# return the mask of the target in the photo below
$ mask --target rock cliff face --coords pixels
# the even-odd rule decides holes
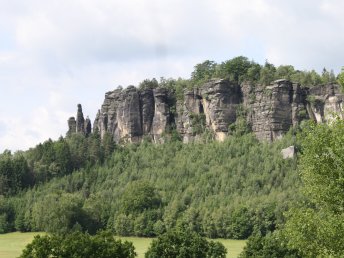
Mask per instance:
[[[271,85],[265,87],[259,86],[254,87],[248,84],[242,86],[244,98],[243,104],[248,111],[248,115],[247,119],[258,139],[272,141],[280,137],[290,129],[290,127],[295,126],[302,120],[308,117],[306,110],[307,102],[306,103],[307,89],[303,89],[298,85],[285,80],[277,80]]]
[[[225,139],[228,133],[228,128],[230,124],[235,122],[236,118],[236,110],[242,99],[240,87],[237,85],[232,84],[226,80],[214,80],[207,83],[199,89],[185,92],[184,99],[177,102],[177,130],[183,137],[183,142],[188,142],[194,139],[198,132],[203,131],[206,129],[214,133],[216,139],[222,141]]]
[[[130,86],[124,90],[116,90],[106,93],[104,102],[101,108],[98,112],[94,124],[94,130],[98,130],[103,138],[105,133],[111,134],[116,142],[139,142],[145,136],[149,137],[155,142],[160,142],[163,134],[167,131],[169,127],[173,122],[170,121],[171,112],[170,95],[168,91],[164,89],[151,89],[139,90],[133,86]]]
[[[308,89],[286,80],[278,80],[268,86],[262,86],[245,83],[239,86],[226,80],[212,80],[201,87],[185,91],[184,96],[177,96],[170,90],[161,88],[153,89],[140,89],[130,86],[123,90],[119,89],[106,93],[104,102],[97,114],[92,130],[99,132],[102,138],[106,132],[114,137],[115,142],[138,142],[145,138],[151,139],[155,143],[163,142],[173,129],[177,132],[185,143],[198,139],[202,133],[206,131],[213,135],[218,140],[223,141],[228,135],[230,126],[236,123],[238,116],[245,119],[259,140],[272,141],[280,137],[292,127],[297,126],[302,120],[313,119],[318,122],[326,122],[332,119],[334,115],[344,118],[343,103],[344,95],[340,93],[338,85],[334,84],[324,85]],[[91,128],[89,120],[84,121],[80,104],[78,108],[77,119],[73,118],[68,119],[69,133],[78,132],[88,134]]]
[[[309,89],[308,98],[307,109],[310,117],[320,123],[323,122],[327,122],[337,116],[342,119],[344,119],[343,109],[343,105],[344,95],[340,93],[340,90],[338,84],[330,84],[326,86],[322,85]]]

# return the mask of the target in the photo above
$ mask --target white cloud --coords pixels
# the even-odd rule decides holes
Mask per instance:
[[[67,129],[66,121],[70,115],[75,113],[77,103],[83,103],[84,115],[89,115],[93,119],[103,100],[104,93],[120,85],[136,84],[145,78],[189,76],[195,64],[206,59],[221,61],[240,55],[244,55],[259,62],[264,62],[265,58],[276,64],[293,64],[299,69],[314,69],[321,70],[324,66],[339,71],[344,59],[344,36],[341,32],[344,28],[344,2],[340,0],[306,0],[302,1],[262,0],[200,0],[196,1],[168,0],[164,1],[152,0],[132,0],[128,1],[92,0],[49,1],[37,0],[0,0],[0,105],[0,151],[6,148],[12,149],[26,148],[50,137],[57,137],[64,134]]]

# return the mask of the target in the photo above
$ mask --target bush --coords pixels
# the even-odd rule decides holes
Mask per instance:
[[[260,235],[262,234],[253,235],[249,238],[245,247],[243,251],[239,257],[242,258],[260,257],[263,258],[278,258],[283,257],[296,258],[301,257],[296,250],[292,250],[288,248],[285,240],[282,235],[279,231],[275,231],[274,233],[270,233],[265,236]]]
[[[227,250],[222,244],[218,242],[208,241],[203,237],[196,233],[189,230],[181,229],[173,229],[158,237],[158,239],[154,240],[145,255],[146,258],[159,258],[170,257],[168,258],[176,257],[183,258],[194,257],[203,258],[201,257],[214,258],[222,258],[226,257]]]
[[[103,231],[91,237],[88,233],[75,232],[67,235],[47,235],[43,236],[37,235],[32,242],[26,246],[20,258],[44,258],[48,257],[55,258],[59,257],[68,258],[121,258],[125,257],[132,258],[136,256],[133,244],[130,242],[118,240],[114,239],[111,233]]]

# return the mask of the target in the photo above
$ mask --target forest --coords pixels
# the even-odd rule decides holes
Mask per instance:
[[[283,138],[272,143],[259,142],[251,132],[248,124],[241,120],[231,131],[231,135],[223,142],[216,142],[206,129],[194,132],[201,135],[198,141],[186,145],[181,142],[177,132],[171,128],[163,144],[155,144],[146,139],[138,144],[115,144],[111,136],[106,134],[103,138],[96,131],[88,136],[76,133],[54,141],[50,139],[28,150],[13,153],[6,151],[0,154],[0,233],[16,231],[43,231],[64,236],[73,232],[87,232],[92,235],[101,230],[106,230],[116,235],[127,236],[158,237],[179,229],[209,238],[250,239],[241,257],[295,257],[319,255],[336,255],[342,252],[342,238],[336,229],[344,227],[340,219],[343,213],[342,192],[342,159],[340,153],[343,149],[344,143],[340,131],[343,127],[343,121],[338,121],[331,125],[316,125],[311,122],[306,122],[288,132]],[[313,71],[299,71],[290,66],[275,66],[267,62],[262,66],[241,56],[219,64],[209,60],[197,65],[189,80],[176,79],[145,80],[138,87],[170,87],[177,93],[188,87],[192,87],[212,78],[228,78],[233,81],[241,82],[248,80],[265,85],[277,78],[284,78],[296,81],[308,87],[341,79],[325,69],[321,75]],[[283,159],[281,149],[294,145],[298,153],[293,158]],[[317,233],[318,225],[330,227],[329,232]],[[306,219],[314,226],[298,230]],[[307,239],[309,234],[319,241],[311,245]],[[327,225],[328,221],[337,221],[336,228]],[[329,240],[335,237],[339,240],[334,243]],[[330,189],[326,183],[333,183]]]

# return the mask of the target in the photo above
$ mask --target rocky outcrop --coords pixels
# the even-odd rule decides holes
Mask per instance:
[[[99,131],[102,137],[107,133],[111,134],[114,138],[115,142],[136,142],[141,141],[144,135],[156,142],[160,142],[162,137],[161,137],[171,124],[170,117],[170,109],[169,92],[165,89],[151,89],[139,90],[133,86],[130,86],[124,90],[116,90],[106,93],[104,102],[101,108],[98,112],[94,124],[94,130]]]
[[[68,135],[72,135],[70,134],[76,133],[76,122],[75,117],[70,117],[68,120],[68,129],[69,127],[67,134]]]
[[[308,99],[307,108],[308,112],[311,118],[320,123],[329,121],[336,117],[344,119],[343,109],[343,105],[344,95],[340,93],[339,85],[335,84],[330,84],[328,85],[322,85],[311,88],[308,92],[307,101]]]
[[[293,146],[289,146],[289,147],[282,149],[281,152],[283,159],[293,158],[295,154],[295,147]]]
[[[211,129],[215,134],[215,139],[222,141],[226,138],[228,132],[229,124],[236,122],[236,111],[238,106],[242,101],[241,94],[241,90],[239,86],[235,84],[233,84],[226,80],[219,80],[217,81],[212,81],[204,85],[201,92],[203,97],[202,99],[203,107],[206,118],[206,122],[207,128]]]
[[[226,137],[228,133],[228,129],[230,124],[235,122],[236,118],[236,110],[241,101],[241,91],[239,86],[231,83],[227,80],[212,80],[200,88],[185,92],[183,100],[178,101],[177,110],[177,130],[183,137],[183,142],[188,142],[197,138],[197,134],[206,130],[212,132],[217,140],[223,141]]]
[[[187,143],[195,139],[197,135],[197,131],[195,127],[195,117],[204,114],[204,110],[202,101],[202,97],[199,89],[194,89],[192,90],[187,90],[184,94],[183,98],[177,99],[176,112],[176,128],[180,135],[182,136],[183,142]],[[204,121],[200,121],[200,131],[204,125]]]
[[[68,130],[67,135],[76,134],[74,133],[79,133],[83,134],[87,136],[91,133],[91,122],[89,118],[87,117],[85,121],[83,114],[81,104],[78,104],[77,107],[77,111],[76,120],[75,117],[70,117],[68,120]]]
[[[185,91],[183,95],[176,95],[173,91],[164,88],[146,89],[139,89],[133,86],[108,92],[105,95],[105,99],[97,115],[93,125],[93,132],[100,132],[101,138],[106,133],[110,134],[116,143],[127,142],[140,142],[144,137],[156,143],[163,142],[173,131],[177,132],[185,143],[199,139],[203,132],[207,132],[219,141],[223,140],[230,134],[229,129],[235,127],[238,119],[244,120],[259,140],[272,141],[279,138],[291,128],[296,126],[306,119],[313,119],[318,122],[326,122],[337,116],[344,119],[343,104],[344,95],[340,93],[338,85],[332,84],[310,88],[303,88],[298,84],[283,79],[276,81],[270,85],[266,86],[255,85],[250,83],[244,83],[240,86],[227,80],[211,80],[200,87]],[[72,118],[68,119],[69,133],[76,132],[88,134],[91,128],[89,119],[84,120],[80,104],[78,108],[77,119]]]
[[[306,101],[307,89],[302,89],[298,84],[294,84],[286,80],[277,80],[271,85],[265,87],[258,85],[255,87],[249,84],[244,84],[242,87],[244,98],[243,102],[245,107],[248,111],[248,121],[251,126],[252,130],[256,135],[258,139],[272,141],[280,137],[289,130],[292,126],[296,126],[302,120],[308,117],[306,110]]]
[[[153,93],[154,97],[154,112],[152,124],[151,129],[151,133],[153,137],[154,142],[158,143],[159,142],[163,142],[163,138],[162,137],[165,132],[171,127],[172,129],[172,125],[175,121],[171,121],[171,108],[172,106],[169,97],[169,93],[166,89],[162,89],[158,88],[159,89],[154,89]]]
[[[88,116],[85,121],[84,128],[84,133],[87,137],[92,131],[91,121]]]

